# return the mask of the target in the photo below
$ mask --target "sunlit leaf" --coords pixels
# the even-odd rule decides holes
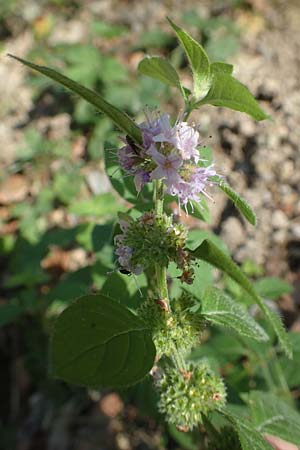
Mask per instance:
[[[155,78],[168,85],[176,87],[180,90],[182,90],[182,88],[179,77],[175,69],[168,60],[163,58],[154,56],[155,57],[147,57],[142,60],[138,65],[138,69],[141,73],[150,77]]]
[[[193,75],[194,85],[193,94],[196,100],[202,99],[207,93],[211,85],[211,78],[210,65],[208,57],[203,47],[190,36],[182,29],[169,19],[168,20],[171,26],[175,32],[181,45],[185,51],[190,64]]]
[[[218,73],[226,73],[230,75],[232,74],[233,70],[233,65],[222,62],[214,62],[210,64],[211,71],[213,74]]]
[[[248,89],[244,85],[227,73],[215,72],[213,76],[212,84],[208,93],[202,100],[197,103],[198,107],[204,104],[210,104],[214,106],[226,107],[229,108],[246,113],[258,121],[270,118],[260,107],[258,103]]]

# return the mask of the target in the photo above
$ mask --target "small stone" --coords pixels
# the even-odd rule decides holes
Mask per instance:
[[[287,238],[287,233],[285,229],[279,229],[273,233],[273,239],[276,244],[284,244],[286,242]]]
[[[29,183],[25,176],[19,174],[15,174],[7,178],[0,186],[0,203],[6,205],[12,203],[23,201],[26,197],[29,191]]]
[[[275,229],[280,229],[284,228],[284,229],[288,228],[289,224],[289,221],[287,217],[284,212],[280,210],[276,210],[272,215],[272,224]]]
[[[233,251],[245,241],[245,233],[244,229],[242,225],[238,219],[234,217],[231,217],[226,220],[222,226],[222,230],[221,234],[225,242],[228,246],[231,251]]]
[[[124,408],[124,404],[118,394],[114,393],[110,393],[106,395],[100,400],[100,401],[99,405],[102,412],[108,417],[113,418],[120,414],[123,410]]]
[[[291,233],[293,237],[293,238],[300,239],[300,223],[295,223],[297,224],[292,224],[291,229]]]

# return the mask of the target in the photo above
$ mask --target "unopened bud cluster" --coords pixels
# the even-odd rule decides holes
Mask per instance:
[[[186,370],[178,371],[178,369],[170,366],[166,367],[161,375],[156,378],[155,383],[160,394],[160,398],[158,406],[161,413],[165,415],[167,420],[177,426],[179,430],[186,431],[192,429],[202,423],[202,414],[206,415],[212,411],[220,408],[225,404],[226,396],[225,387],[221,378],[217,376],[204,364],[190,363]]]
[[[171,217],[164,214],[158,217],[152,212],[146,212],[139,218],[135,220],[128,216],[123,215],[119,222],[121,229],[123,233],[115,236],[116,252],[120,266],[125,269],[137,274],[144,270],[157,264],[163,267],[167,267],[171,261],[175,262],[178,268],[182,269],[184,273],[188,274],[189,280],[194,273],[190,267],[190,257],[189,252],[184,249],[186,244],[187,232],[183,225],[174,223]]]
[[[158,299],[154,300],[150,298],[143,302],[138,311],[139,315],[151,329],[152,333],[152,337],[155,344],[158,359],[164,355],[170,357],[174,354],[174,347],[180,349],[180,353],[184,356],[188,355],[193,347],[199,343],[204,324],[200,317],[192,314],[189,311],[181,301],[181,299],[172,301],[172,311],[169,311],[164,305],[163,300]]]

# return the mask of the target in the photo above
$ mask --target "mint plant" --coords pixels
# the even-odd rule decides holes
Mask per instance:
[[[225,381],[213,370],[204,356],[199,362],[189,358],[192,351],[200,342],[205,328],[209,323],[224,327],[244,339],[258,341],[261,345],[276,336],[279,348],[288,358],[292,358],[292,348],[280,318],[259,295],[257,290],[241,269],[231,258],[218,241],[207,236],[191,241],[189,232],[180,221],[181,211],[205,220],[207,208],[206,199],[210,200],[209,187],[214,186],[222,190],[251,224],[256,225],[256,216],[247,202],[232,189],[207,158],[196,127],[188,123],[190,113],[206,104],[230,108],[247,114],[259,121],[269,118],[246,87],[232,76],[233,66],[222,62],[211,62],[202,46],[169,19],[170,24],[186,54],[193,76],[193,91],[183,85],[179,75],[169,61],[160,57],[147,57],[139,63],[139,72],[178,89],[184,103],[184,111],[174,120],[164,113],[145,111],[145,121],[138,124],[122,111],[109,103],[100,95],[52,69],[40,66],[12,55],[15,59],[73,91],[111,119],[124,134],[122,138],[123,145],[117,150],[120,178],[112,178],[112,185],[118,193],[133,205],[127,212],[120,212],[112,237],[115,247],[116,269],[126,276],[136,277],[137,285],[141,277],[145,276],[147,287],[141,292],[140,305],[135,311],[104,293],[83,296],[71,303],[56,320],[51,339],[51,368],[53,375],[70,383],[96,388],[104,386],[123,388],[134,384],[150,376],[159,395],[158,408],[168,422],[184,432],[202,427],[207,434],[206,448],[234,448],[266,450],[271,448],[262,435],[264,429],[257,418],[251,421],[251,413],[241,418],[227,402]],[[257,304],[264,316],[266,328],[256,321],[243,303],[216,287],[203,288],[197,284],[198,274],[203,262],[217,268],[238,284],[248,302]],[[259,401],[259,394],[253,392],[245,402],[257,401],[261,413],[268,422],[272,420]],[[285,414],[287,406],[279,401],[273,406],[277,415]],[[222,439],[213,447],[216,438],[223,430],[216,427],[220,417],[225,425]],[[106,154],[106,167],[109,174],[115,165]],[[174,200],[178,202],[178,214],[172,214],[170,205]],[[276,435],[276,426],[271,432]],[[267,401],[272,401],[265,393]]]

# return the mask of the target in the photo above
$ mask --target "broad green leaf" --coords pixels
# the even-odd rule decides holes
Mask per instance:
[[[169,23],[175,32],[178,38],[181,45],[185,51],[191,67],[193,75],[194,87],[193,94],[195,97],[196,101],[198,101],[204,97],[208,92],[212,81],[211,76],[209,59],[203,47],[190,36],[182,29],[179,27],[168,18]]]
[[[239,111],[244,112],[259,121],[269,118],[269,117],[260,107],[258,103],[247,88],[241,83],[230,75],[226,73],[214,73],[211,87],[208,93],[197,105],[198,106],[205,104],[210,104],[214,106],[227,107]]]
[[[81,216],[100,216],[115,215],[123,207],[111,193],[105,193],[94,196],[87,200],[79,201],[73,203],[69,206],[68,211],[73,214]]]
[[[156,79],[160,80],[161,82],[171,86],[177,87],[181,92],[183,92],[179,77],[175,69],[169,61],[163,58],[154,56],[156,57],[146,57],[140,62],[138,66],[138,70],[143,74]]]
[[[293,286],[289,283],[285,281],[275,277],[266,277],[258,280],[254,285],[257,293],[261,296],[270,299],[278,299],[281,295],[286,294],[293,292]]]
[[[219,412],[221,412],[232,424],[238,434],[242,449],[243,450],[273,450],[273,447],[268,443],[264,439],[261,434],[257,431],[255,429],[250,423],[243,419],[243,421],[238,417],[231,412],[223,410]]]
[[[51,340],[51,362],[54,375],[70,383],[92,387],[107,386],[126,386],[138,382],[149,372],[154,363],[155,348],[151,338],[150,331],[143,322],[126,308],[110,298],[100,294],[83,296],[71,304],[57,319]]]
[[[265,434],[274,435],[297,445],[300,445],[300,417],[299,413],[285,402],[273,394],[259,391],[252,391],[247,395],[243,395],[251,410],[251,418],[254,425],[257,430]]]
[[[246,309],[220,290],[213,287],[211,287],[206,289],[201,298],[201,304],[199,312],[209,321],[214,324],[232,328],[238,333],[244,336],[261,341],[269,340],[265,332],[248,313]]]
[[[141,133],[139,127],[123,112],[103,99],[99,94],[92,90],[85,87],[73,80],[50,68],[38,65],[13,55],[7,55],[15,59],[23,64],[57,82],[77,94],[106,115],[122,130],[131,137],[135,141],[141,143],[142,141]]]
[[[256,215],[246,200],[244,199],[231,188],[227,183],[222,180],[219,179],[219,184],[218,184],[220,188],[231,200],[234,204],[235,206],[240,212],[248,221],[251,224],[255,226],[256,224]]]
[[[212,62],[210,66],[211,72],[212,74],[219,73],[226,73],[230,75],[232,75],[233,69],[234,68],[232,64],[228,64],[223,62]]]
[[[200,246],[195,250],[191,252],[194,257],[201,259],[211,264],[217,268],[223,271],[241,286],[259,306],[271,324],[278,338],[280,345],[288,357],[292,357],[292,348],[280,318],[277,313],[270,309],[257,294],[254,287],[238,266],[233,261],[233,260],[209,240],[204,240]]]

